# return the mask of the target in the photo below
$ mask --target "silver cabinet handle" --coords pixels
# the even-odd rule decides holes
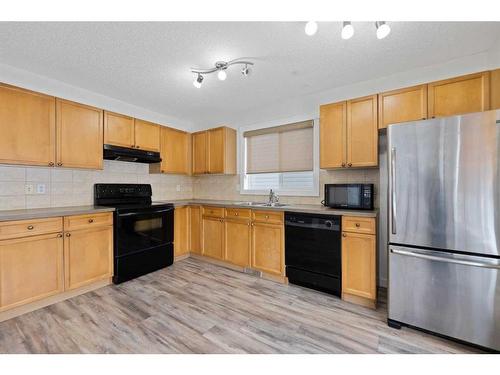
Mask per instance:
[[[391,220],[392,234],[397,234],[396,225],[396,213],[397,215],[396,206],[396,148],[393,147],[391,150],[391,167],[390,165],[391,171],[390,191],[391,199]]]
[[[440,255],[430,255],[418,252],[396,249],[390,249],[390,252],[395,254],[413,257],[423,259],[456,264],[470,266],[480,267],[485,268],[500,269],[500,264],[496,263],[484,263],[480,262],[457,259]]]

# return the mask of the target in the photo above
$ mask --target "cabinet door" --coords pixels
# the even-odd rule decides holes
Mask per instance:
[[[346,135],[347,129],[346,102],[341,102],[320,106],[320,168],[326,169],[331,168],[339,168],[345,166],[346,158]]]
[[[104,111],[104,143],[107,144],[130,148],[135,146],[134,133],[134,118],[110,112]]]
[[[489,72],[483,72],[431,83],[428,86],[428,103],[429,117],[433,118],[474,112],[485,111],[489,109]]]
[[[242,267],[248,267],[250,264],[251,242],[251,228],[249,220],[235,220],[225,219],[225,243],[224,260]]]
[[[137,119],[135,119],[135,147],[143,150],[159,152],[160,150],[160,125]]]
[[[99,109],[92,107],[60,99],[56,99],[57,148],[57,166],[80,168],[102,169],[103,161],[103,111]]]
[[[189,150],[189,141],[190,135],[188,133],[165,127],[161,127],[161,156],[162,160],[161,165],[161,173],[184,174],[189,174],[188,154]]]
[[[264,272],[277,275],[283,275],[284,268],[283,225],[266,224],[254,222],[252,226],[252,267],[256,268]]]
[[[491,72],[489,73],[491,74],[490,79],[491,84],[490,85],[491,94],[490,109],[500,109],[500,69],[498,69]]]
[[[0,163],[51,166],[55,161],[55,98],[53,97],[6,85],[0,84]]]
[[[190,251],[197,254],[202,254],[201,237],[201,206],[191,206],[190,209]]]
[[[223,259],[224,239],[224,224],[222,218],[208,217],[203,217],[203,255],[214,258],[222,260]]]
[[[0,311],[5,310],[41,299],[62,292],[64,288],[63,277],[63,241],[61,233],[7,240],[0,241]]]
[[[386,92],[379,95],[379,109],[378,113],[379,119],[378,123],[380,129],[385,128],[390,124],[412,121],[423,120],[427,118],[427,85],[422,85]]]
[[[176,257],[184,255],[189,253],[189,241],[190,237],[189,232],[189,224],[190,214],[188,206],[175,208],[174,215],[174,253]]]
[[[208,172],[214,174],[220,174],[224,173],[225,159],[225,145],[224,128],[217,128],[215,129],[211,129],[207,132],[208,136]]]
[[[373,300],[376,298],[376,248],[375,240],[376,236],[373,235],[343,232],[342,237],[342,293],[346,293],[357,296]]]
[[[347,102],[347,167],[366,167],[378,165],[378,136],[377,95],[355,99]]]
[[[207,132],[200,132],[192,134],[193,162],[193,174],[203,174],[207,172]]]
[[[104,279],[112,277],[113,271],[113,228],[109,226],[102,227],[88,230],[79,230],[65,233],[64,251],[65,269],[65,290],[71,290]]]

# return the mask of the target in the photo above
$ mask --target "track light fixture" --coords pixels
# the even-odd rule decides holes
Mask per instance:
[[[342,39],[346,40],[351,38],[354,34],[354,29],[350,21],[345,21],[344,20],[342,29],[341,34]]]
[[[375,24],[376,30],[376,34],[378,39],[382,39],[388,36],[391,30],[388,24],[387,25],[385,21],[376,21]]]
[[[310,21],[306,23],[305,27],[305,31],[306,35],[311,36],[312,36],[316,33],[318,29],[318,25],[317,22],[313,21]]]
[[[255,65],[254,63],[249,61],[239,60],[241,59],[236,59],[227,62],[221,61],[216,62],[214,68],[205,69],[191,68],[191,72],[197,74],[197,78],[194,80],[193,84],[195,87],[200,88],[204,78],[204,74],[209,74],[217,72],[217,76],[219,80],[224,81],[227,77],[227,70],[229,66],[238,64],[245,65],[241,72],[243,76],[247,76],[250,74],[250,70],[249,66]]]

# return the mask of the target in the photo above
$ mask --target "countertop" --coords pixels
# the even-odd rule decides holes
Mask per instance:
[[[341,210],[329,208],[319,204],[292,204],[281,207],[255,206],[250,206],[238,203],[243,201],[219,200],[212,200],[194,199],[192,200],[177,200],[163,201],[166,203],[172,203],[177,207],[189,205],[201,205],[226,207],[249,208],[259,210],[266,210],[285,211],[322,214],[329,215],[340,215],[366,217],[377,217],[379,211],[375,210],[366,211],[356,210]]]
[[[34,208],[34,209],[4,210],[0,210],[0,221],[8,221],[41,218],[76,215],[97,213],[106,212],[113,212],[115,209],[111,207],[91,206],[68,206],[66,207]]]

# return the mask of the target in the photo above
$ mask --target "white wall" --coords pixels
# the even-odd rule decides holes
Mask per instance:
[[[59,81],[8,65],[0,64],[0,82],[20,87],[58,97],[65,99],[70,100],[138,118],[167,126],[189,131],[193,128],[193,123],[176,117],[158,113],[106,96]]]

